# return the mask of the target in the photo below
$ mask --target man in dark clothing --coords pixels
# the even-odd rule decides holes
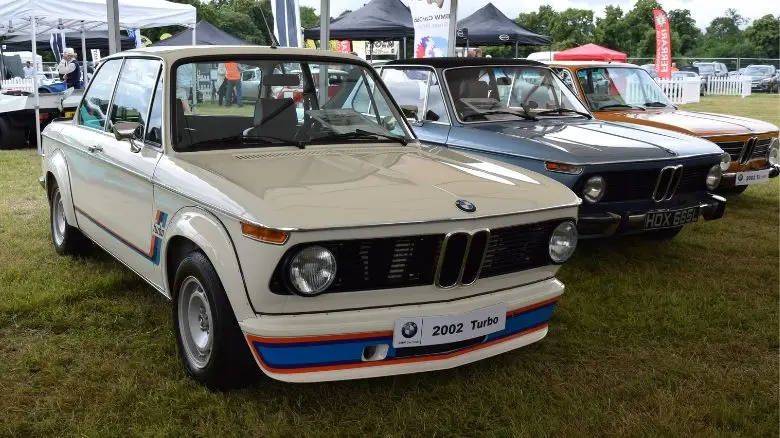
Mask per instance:
[[[66,48],[63,54],[63,58],[58,66],[58,72],[66,83],[68,88],[80,89],[84,87],[81,75],[81,68],[78,62],[75,61],[76,57],[75,51],[71,48]]]

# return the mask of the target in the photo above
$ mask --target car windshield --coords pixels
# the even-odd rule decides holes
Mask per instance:
[[[547,68],[531,66],[489,66],[479,67],[453,68],[445,71],[446,85],[458,118],[462,122],[534,119],[538,117],[590,117],[589,112],[553,71]]]
[[[577,71],[577,78],[585,94],[586,99],[591,109],[595,111],[637,107],[641,108],[650,107],[666,107],[672,105],[659,86],[644,69],[632,67],[600,67],[581,69]]]
[[[321,144],[351,142],[396,142],[405,144],[412,136],[382,86],[378,86],[376,72],[372,69],[358,64],[279,60],[259,58],[213,59],[185,63],[176,66],[173,107],[174,149],[178,151],[192,151],[208,149],[229,149],[246,147],[287,146],[305,147],[311,144]]]
[[[747,76],[753,75],[760,76],[767,76],[773,74],[773,68],[769,66],[750,66],[745,69],[743,74]]]

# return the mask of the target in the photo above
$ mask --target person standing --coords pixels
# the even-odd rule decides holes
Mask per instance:
[[[26,61],[24,68],[23,66],[24,78],[26,78],[24,79],[33,78],[34,73],[34,69],[32,66],[30,61]]]
[[[58,66],[58,72],[63,78],[68,88],[81,89],[83,88],[83,83],[81,75],[81,68],[77,61],[75,63],[76,57],[75,52],[73,48],[66,48],[63,53],[63,57]]]
[[[227,101],[226,106],[231,106],[235,97],[238,107],[242,107],[241,73],[239,66],[237,62],[227,62],[225,66],[227,86]]]
[[[217,73],[217,86],[218,102],[219,106],[223,106],[223,102],[227,103],[225,98],[227,89],[226,72],[225,63],[219,63]]]

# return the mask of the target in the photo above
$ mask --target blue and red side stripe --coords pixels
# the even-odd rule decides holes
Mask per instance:
[[[149,250],[142,249],[134,245],[127,240],[80,209],[76,207],[75,210],[81,215],[134,251],[155,265],[159,265],[161,252],[162,241],[161,237],[153,233],[151,238]],[[157,209],[154,223],[164,229],[167,226],[168,214]]]

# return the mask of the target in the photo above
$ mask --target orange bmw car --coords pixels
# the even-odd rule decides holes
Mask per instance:
[[[764,183],[780,174],[780,167],[778,163],[779,131],[777,126],[758,120],[720,114],[686,111],[679,109],[671,103],[658,85],[645,70],[633,64],[583,61],[552,61],[547,63],[558,72],[563,80],[590,108],[597,119],[636,124],[676,131],[704,138],[715,143],[731,156],[731,163],[720,184],[719,191],[731,193],[742,193],[749,185]]]

